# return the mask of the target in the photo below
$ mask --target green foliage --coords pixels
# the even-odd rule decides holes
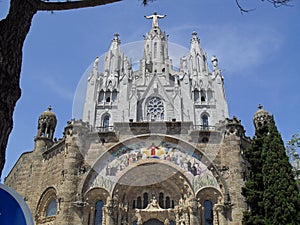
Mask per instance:
[[[300,193],[297,187],[294,177],[291,164],[289,162],[281,136],[277,129],[273,118],[271,118],[269,123],[257,130],[251,146],[245,153],[245,157],[249,164],[249,170],[247,176],[247,181],[242,191],[242,193],[245,197],[250,209],[251,210],[244,213],[243,224],[252,225],[256,224],[275,225],[289,224],[290,225],[296,225],[300,224]]]

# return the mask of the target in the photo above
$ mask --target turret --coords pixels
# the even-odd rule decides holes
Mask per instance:
[[[43,151],[52,146],[53,144],[53,138],[57,122],[57,119],[55,114],[52,110],[52,106],[49,106],[48,109],[41,114],[38,120],[38,127],[37,134],[35,140],[35,149],[39,149]]]
[[[257,112],[254,115],[253,121],[254,123],[255,129],[257,130],[264,126],[265,125],[269,124],[270,120],[271,120],[271,116],[268,111],[264,110],[262,106],[262,105],[259,104]]]
[[[42,137],[47,138],[51,140],[53,139],[54,134],[57,122],[56,116],[54,112],[52,111],[52,107],[50,106],[49,105],[48,109],[41,114],[38,120],[38,126],[37,137]]]

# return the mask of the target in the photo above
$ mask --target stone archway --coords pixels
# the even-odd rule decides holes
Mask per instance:
[[[144,225],[164,225],[164,223],[157,219],[149,219],[148,221],[144,222]]]
[[[116,224],[122,224],[122,221],[126,221],[130,224],[135,224],[140,225],[144,224],[148,221],[152,223],[154,220],[161,221],[175,221],[180,219],[185,220],[189,223],[192,216],[193,218],[190,207],[195,199],[195,195],[189,180],[183,171],[166,162],[155,159],[147,159],[141,161],[135,166],[126,171],[119,179],[113,190],[112,197],[119,206],[123,206],[118,212],[119,222]],[[195,208],[195,214],[200,215],[200,208],[196,209],[197,205]]]
[[[140,135],[140,136],[120,142],[101,155],[82,184],[82,189],[83,193],[87,193],[92,189],[101,187],[109,193],[110,201],[107,200],[104,209],[105,221],[106,225],[114,224],[119,225],[130,225],[134,224],[141,225],[151,219],[156,219],[165,223],[165,219],[177,224],[185,224],[196,225],[200,224],[203,216],[201,205],[202,198],[194,193],[206,187],[211,187],[217,189],[221,193],[226,192],[226,185],[219,174],[213,163],[206,157],[204,153],[185,142],[172,137],[155,135]],[[154,195],[159,204],[159,208],[147,211],[147,207]]]

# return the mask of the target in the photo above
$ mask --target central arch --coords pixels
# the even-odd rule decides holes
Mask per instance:
[[[143,224],[145,225],[164,225],[164,223],[156,219],[150,219]]]
[[[142,160],[158,160],[156,161],[171,163],[185,171],[185,173],[193,186],[194,192],[205,186],[213,186],[218,189],[223,193],[227,193],[227,186],[218,170],[204,152],[193,146],[183,140],[166,135],[151,134],[149,135],[139,135],[128,139],[118,143],[113,146],[101,155],[92,167],[92,170],[87,175],[82,184],[81,190],[83,195],[90,189],[99,186],[104,188],[111,193],[115,184],[122,174],[128,169],[133,166],[137,166]],[[107,186],[101,186],[103,183]],[[186,162],[182,161],[183,158]]]
[[[124,172],[116,184],[112,193],[112,197],[119,205],[126,206],[126,210],[122,209],[118,211],[119,218],[127,218],[129,224],[135,224],[134,221],[139,222],[136,224],[163,224],[166,220],[171,221],[175,221],[176,217],[176,210],[184,200],[187,202],[195,198],[195,194],[189,180],[184,173],[184,171],[180,171],[180,167],[178,168],[166,162],[155,159],[146,159],[148,160],[143,160],[138,164]]]
[[[201,204],[203,206],[206,200],[216,204],[219,198],[223,199],[226,192],[227,187],[218,170],[208,157],[199,149],[180,139],[167,135],[151,134],[149,135],[140,135],[120,142],[112,146],[106,151],[101,154],[87,175],[82,185],[82,194],[87,202],[93,201],[93,205],[95,205],[95,201],[100,199],[92,196],[100,196],[106,207],[113,207],[116,220],[115,224],[146,224],[147,221],[157,220],[167,224],[173,224],[179,218],[187,223],[205,218],[202,212]],[[189,210],[194,209],[192,216]],[[93,211],[89,215],[97,215]],[[210,198],[206,193],[213,194]],[[188,212],[189,217],[185,216]]]

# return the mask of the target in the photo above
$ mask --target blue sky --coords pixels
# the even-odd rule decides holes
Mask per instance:
[[[10,136],[7,152],[7,160],[2,177],[2,181],[22,153],[33,149],[34,141],[37,130],[37,120],[40,114],[51,104],[58,119],[55,137],[62,137],[62,133],[67,121],[72,118],[72,110],[73,98],[77,85],[85,71],[96,57],[107,51],[114,33],[119,33],[123,44],[144,40],[143,36],[151,27],[151,21],[145,19],[143,15],[149,15],[156,11],[160,14],[167,14],[167,17],[159,21],[161,29],[166,31],[170,41],[189,48],[191,33],[196,31],[203,47],[209,58],[213,55],[217,55],[225,80],[225,87],[230,116],[235,116],[242,120],[247,135],[252,137],[254,133],[252,119],[259,103],[275,117],[276,123],[285,141],[289,139],[292,134],[300,132],[300,119],[298,115],[300,110],[300,96],[299,92],[300,76],[300,1],[293,1],[293,7],[274,8],[269,4],[258,0],[249,2],[241,0],[245,7],[257,9],[250,13],[242,15],[236,6],[235,1],[209,0],[158,0],[145,7],[137,0],[126,0],[122,2],[99,7],[59,12],[40,12],[34,16],[31,29],[24,44],[23,61],[21,80],[22,96],[16,107],[14,117],[14,129]],[[9,0],[0,0],[0,19],[6,16]]]

